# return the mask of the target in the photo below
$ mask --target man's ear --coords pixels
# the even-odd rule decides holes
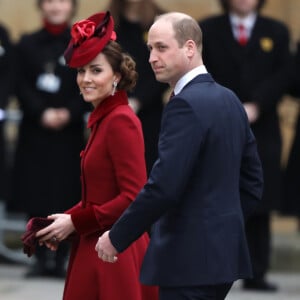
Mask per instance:
[[[197,48],[195,42],[192,40],[187,40],[185,44],[186,52],[188,57],[190,58],[194,56]]]

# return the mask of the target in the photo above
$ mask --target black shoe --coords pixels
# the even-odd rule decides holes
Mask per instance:
[[[243,289],[248,290],[253,290],[267,292],[275,292],[278,290],[278,286],[274,284],[270,283],[263,279],[246,279],[248,280],[244,280]]]
[[[52,277],[60,279],[65,279],[66,277],[66,270],[63,268],[53,268],[55,269],[51,270],[49,275]]]

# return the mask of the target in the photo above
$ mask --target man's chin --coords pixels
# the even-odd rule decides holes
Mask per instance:
[[[166,77],[161,74],[157,74],[156,72],[155,76],[157,81],[164,83],[168,83],[168,80],[165,78]]]

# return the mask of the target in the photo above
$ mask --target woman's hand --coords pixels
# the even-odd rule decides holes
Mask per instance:
[[[71,215],[67,214],[54,214],[47,217],[50,219],[55,221],[50,225],[43,229],[37,232],[36,237],[40,239],[39,240],[40,245],[45,244],[45,247],[46,246],[52,250],[57,250],[58,244],[61,241],[67,238],[70,234],[74,232],[75,228],[71,219]]]

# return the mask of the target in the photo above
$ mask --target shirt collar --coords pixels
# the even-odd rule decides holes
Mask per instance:
[[[174,90],[174,95],[175,95],[179,94],[184,87],[185,86],[192,80],[199,75],[208,73],[206,67],[205,68],[204,64],[193,69],[187,73],[182,77],[179,80],[176,84]]]
[[[241,24],[248,30],[252,30],[252,27],[253,29],[257,17],[257,13],[251,13],[245,17],[242,18],[237,15],[233,13],[232,13],[230,14],[229,15],[230,21],[232,26],[235,27]]]

